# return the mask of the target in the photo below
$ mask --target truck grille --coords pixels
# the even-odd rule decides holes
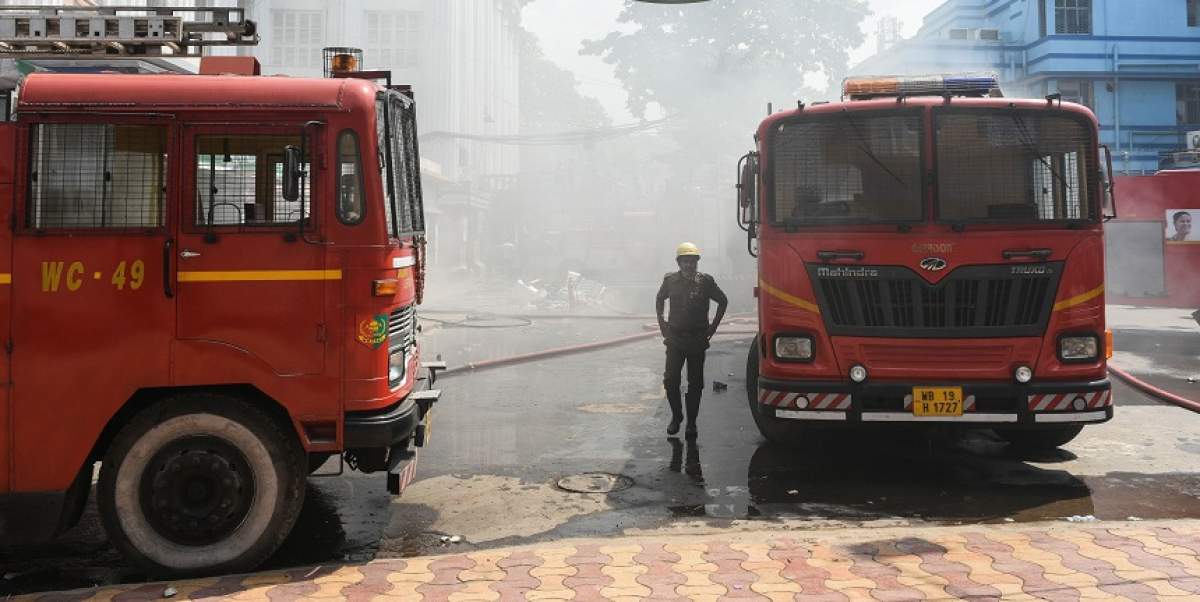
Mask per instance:
[[[822,312],[827,330],[832,335],[890,337],[947,338],[1042,336],[1047,323],[1060,280],[1063,262],[981,266],[958,268],[938,284],[930,284],[909,268],[898,266],[852,266],[809,265],[808,269]]]
[[[410,349],[415,343],[415,304],[395,310],[390,314],[388,324],[388,332],[389,350],[394,351],[398,349]]]

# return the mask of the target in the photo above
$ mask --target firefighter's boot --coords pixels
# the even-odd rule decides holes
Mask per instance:
[[[687,425],[685,433],[686,438],[691,439],[695,439],[698,433],[697,428],[697,422],[700,406],[701,399],[699,394],[693,395],[690,390],[686,398],[687,412]]]
[[[680,426],[683,420],[683,413],[680,390],[676,388],[672,391],[669,387],[667,390],[667,398],[672,414],[667,430],[668,435],[676,435],[679,431]]]

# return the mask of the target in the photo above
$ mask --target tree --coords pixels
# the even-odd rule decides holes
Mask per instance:
[[[669,121],[664,131],[678,147],[669,155],[670,177],[658,210],[671,222],[688,224],[680,232],[697,232],[727,249],[728,256],[743,255],[744,241],[737,242],[730,232],[732,225],[732,181],[736,157],[749,149],[756,124],[764,117],[768,101],[783,109],[800,99],[817,100],[826,97],[846,71],[849,51],[863,43],[864,35],[859,25],[869,12],[864,0],[711,0],[704,3],[669,6],[626,0],[619,31],[584,43],[582,53],[600,56],[613,67],[629,94],[628,107],[636,117],[649,117],[657,107]]]
[[[628,30],[611,33],[603,39],[584,42],[583,53],[598,55],[613,66],[629,93],[629,108],[636,116],[644,116],[651,103],[657,103],[670,115],[680,111],[694,110],[712,103],[765,102],[769,99],[795,99],[807,91],[804,83],[812,76],[835,79],[846,71],[849,50],[861,44],[865,38],[859,24],[868,13],[865,0],[717,0],[686,6],[661,6],[628,0],[619,20]]]

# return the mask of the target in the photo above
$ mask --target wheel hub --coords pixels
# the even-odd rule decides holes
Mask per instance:
[[[216,437],[200,436],[181,439],[164,446],[147,465],[142,475],[140,497],[143,513],[159,534],[175,543],[197,546],[210,544],[224,539],[239,527],[248,513],[254,497],[253,475],[243,455],[230,443]]]

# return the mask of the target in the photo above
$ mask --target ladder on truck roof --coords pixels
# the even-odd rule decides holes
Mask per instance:
[[[243,8],[206,6],[161,6],[152,4],[142,6],[93,6],[89,5],[29,6],[0,6],[0,58],[44,59],[83,58],[143,58],[148,57],[199,58],[207,47],[254,46],[260,42],[255,22],[247,19]]]

